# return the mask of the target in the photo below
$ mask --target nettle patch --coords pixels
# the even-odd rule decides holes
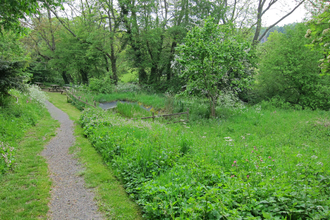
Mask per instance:
[[[178,125],[163,125],[157,122],[153,123],[128,120],[101,110],[85,110],[81,118],[81,122],[86,134],[94,146],[103,157],[106,163],[114,169],[117,176],[122,179],[127,192],[141,206],[145,219],[285,219],[330,219],[330,179],[327,144],[328,136],[328,127],[304,121],[297,126],[287,119],[297,120],[301,118],[302,113],[288,114],[288,113],[247,110],[229,121],[215,121],[205,125],[197,124],[192,124],[188,126]],[[304,113],[310,119],[315,116]],[[274,125],[265,129],[268,123]],[[274,124],[276,120],[280,125]],[[281,132],[277,131],[277,125]]]

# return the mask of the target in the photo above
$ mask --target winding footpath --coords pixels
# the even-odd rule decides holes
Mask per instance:
[[[82,167],[79,165],[77,160],[73,159],[73,155],[68,154],[69,148],[74,144],[75,140],[73,133],[73,127],[74,123],[69,119],[68,115],[47,101],[46,103],[48,110],[53,118],[59,121],[61,124],[56,136],[51,140],[42,153],[42,154],[47,160],[51,178],[53,183],[51,194],[51,200],[49,205],[50,209],[48,213],[48,219],[89,219],[87,220],[96,219],[103,219],[101,214],[99,212],[92,192],[84,187],[85,182],[82,177],[77,176],[77,172],[82,171]]]

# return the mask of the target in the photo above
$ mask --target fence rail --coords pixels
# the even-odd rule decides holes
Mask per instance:
[[[182,115],[187,115],[187,119],[186,120],[180,119],[181,120],[174,122],[170,122],[172,123],[176,123],[189,122],[189,109],[187,109],[187,112],[176,113],[172,114],[156,115],[152,111],[152,116],[139,118],[135,118],[132,120],[143,119],[150,119],[152,118],[154,122],[155,117],[156,118],[161,118],[172,117],[176,117]]]
[[[86,102],[82,100],[81,101],[81,96],[77,97],[68,90],[70,89],[66,89],[67,99],[69,99],[74,100],[71,98],[73,97],[78,100],[80,102],[84,103],[86,105],[96,108],[96,103],[94,99],[93,104],[93,105],[87,102],[89,101],[86,99]],[[70,94],[72,97],[69,96]]]

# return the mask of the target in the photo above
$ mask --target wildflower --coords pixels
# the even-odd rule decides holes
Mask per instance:
[[[323,163],[321,162],[317,162],[317,165],[319,165],[323,166]]]
[[[271,156],[270,156],[267,158],[271,159]]]
[[[254,153],[253,149],[251,153]]]
[[[301,154],[297,154],[297,157],[301,157],[302,155]]]
[[[275,162],[274,158],[272,161]]]
[[[247,178],[249,178],[249,175],[247,175]]]
[[[202,138],[206,138],[206,136],[202,136]]]
[[[245,160],[248,162],[248,159]]]
[[[28,103],[28,100],[26,100],[26,103]]]
[[[243,136],[240,137],[243,139],[245,139],[245,137]]]
[[[311,156],[312,159],[316,159],[319,158],[315,155]]]
[[[231,178],[235,177],[235,175],[231,175]]]

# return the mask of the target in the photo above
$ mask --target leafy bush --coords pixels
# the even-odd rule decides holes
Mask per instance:
[[[94,92],[106,94],[112,93],[113,91],[113,82],[108,78],[110,77],[105,77],[104,79],[100,79],[94,78],[89,79],[89,89]]]
[[[5,61],[0,59],[0,95],[8,95],[9,90],[12,89],[17,89],[21,91],[26,91],[26,87],[24,83],[23,82],[24,79],[26,79],[27,75],[22,72],[22,70],[25,64],[25,62],[21,61],[22,62],[15,61],[17,62]]]
[[[305,45],[309,43],[309,39],[304,38],[304,34],[308,28],[303,24],[298,24],[294,27],[286,27],[284,34],[275,32],[271,34],[267,42],[262,45],[262,49],[259,73],[257,78],[255,87],[261,100],[268,100],[277,97],[281,100],[292,105],[299,105],[304,108],[321,109],[328,110],[330,107],[330,102],[328,98],[330,94],[329,81],[330,83],[330,76],[320,76],[320,69],[318,65],[318,61],[323,56],[318,50],[312,50]]]

